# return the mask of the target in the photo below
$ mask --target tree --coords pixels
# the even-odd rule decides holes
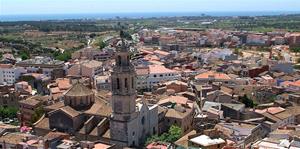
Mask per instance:
[[[297,55],[300,51],[300,47],[294,47],[289,49]]]
[[[18,109],[15,107],[0,107],[0,117],[3,118],[16,118],[17,116]]]
[[[98,43],[100,44],[98,44],[100,49],[102,49],[106,47],[107,45],[103,40]]]
[[[20,54],[21,59],[24,60],[31,58],[30,57],[29,53],[24,51],[21,51]]]
[[[52,53],[53,57],[55,57],[55,59],[67,62],[70,58],[71,60],[72,55],[71,57],[71,51],[70,50],[66,50],[62,53],[58,51],[54,51],[56,52]]]
[[[158,136],[159,135],[154,135],[150,137],[148,137],[146,141],[146,145],[151,143],[154,142],[160,141],[161,142],[170,142],[170,143],[174,142],[180,138],[181,136],[182,131],[181,128],[175,125],[172,125],[169,129],[167,133],[163,133],[162,135]]]
[[[31,118],[31,124],[35,123],[37,121],[43,116],[44,112],[43,108],[41,106],[35,109],[33,114]]]
[[[255,104],[254,104],[253,100],[249,99],[247,96],[247,95],[242,96],[244,97],[240,97],[240,101],[245,104],[246,108],[247,107],[253,108]]]
[[[182,131],[180,127],[173,125],[172,125],[169,130],[168,132],[168,136],[166,141],[169,142],[174,142],[180,138],[182,132],[180,131]]]

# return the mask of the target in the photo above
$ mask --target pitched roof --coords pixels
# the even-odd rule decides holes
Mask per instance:
[[[65,93],[66,96],[85,96],[90,95],[95,93],[92,90],[85,86],[81,83],[77,83],[75,84],[67,91]]]
[[[92,106],[89,110],[85,111],[86,114],[99,115],[103,116],[107,116],[111,115],[112,111],[112,109],[110,105],[105,101],[101,99],[96,97],[95,103]]]
[[[91,68],[100,67],[102,66],[102,62],[101,62],[94,60],[90,60],[92,61],[87,61],[83,62],[82,66],[83,64],[83,66]]]
[[[170,102],[178,104],[185,104],[183,105],[187,104],[188,100],[189,102],[188,98],[180,96],[171,96],[167,98],[159,101],[158,103],[159,105]]]
[[[0,137],[0,142],[4,142],[8,144],[12,144],[16,145],[21,142],[22,142],[24,138],[32,136],[33,135],[21,133],[9,133]]]
[[[170,53],[165,51],[159,50],[155,50],[154,53],[157,54],[165,56],[169,55]]]
[[[207,79],[211,78],[223,80],[228,80],[232,79],[226,74],[212,71],[207,71],[209,72],[206,72],[199,74],[196,76],[195,75],[195,79]]]
[[[9,69],[7,68],[12,68],[14,66],[10,64],[0,64],[0,68]]]
[[[27,99],[19,101],[19,103],[25,104],[28,105],[35,106],[43,102],[47,101],[50,97],[48,96],[34,96],[30,97]]]
[[[137,67],[136,70],[136,74],[139,75],[148,75],[149,73],[149,68],[147,67],[141,67],[143,68]]]
[[[165,73],[173,73],[177,71],[169,69],[162,65],[149,65],[149,70],[150,74]]]
[[[76,116],[80,115],[80,112],[79,112],[68,106],[64,106],[66,107],[63,107],[59,109],[57,109],[62,111],[68,115],[72,117],[76,117]]]
[[[70,80],[71,79],[65,78],[59,78],[61,79],[57,79],[56,81],[58,85],[58,88],[61,90],[66,90],[70,88],[71,87]]]

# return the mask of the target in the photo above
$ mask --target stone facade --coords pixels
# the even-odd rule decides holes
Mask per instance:
[[[125,147],[130,146],[134,147],[140,145],[146,138],[149,135],[155,134],[157,131],[157,126],[158,120],[157,115],[157,106],[153,106],[149,108],[147,104],[143,102],[138,104],[136,102],[136,74],[135,70],[133,66],[130,62],[128,51],[129,47],[123,40],[117,44],[118,48],[118,52],[116,56],[116,65],[113,69],[113,72],[111,77],[112,85],[112,114],[110,122],[110,136],[113,144],[114,142],[119,147]]]

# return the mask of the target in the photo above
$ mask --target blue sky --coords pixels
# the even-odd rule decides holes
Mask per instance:
[[[0,15],[17,14],[56,14],[89,13],[109,13],[132,12],[196,12],[219,11],[300,11],[300,0],[0,0]]]

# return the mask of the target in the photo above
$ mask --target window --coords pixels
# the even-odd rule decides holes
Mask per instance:
[[[156,75],[153,76],[156,77]]]
[[[129,64],[130,58],[131,57],[127,56],[127,64]]]
[[[162,73],[160,76],[161,77],[163,77]]]
[[[134,78],[132,76],[132,88],[134,88]]]
[[[120,89],[120,82],[118,77],[117,80],[117,89]]]
[[[134,133],[133,131],[132,136],[135,136],[135,132]]]
[[[128,81],[126,77],[125,80],[125,88],[128,88]]]
[[[118,56],[118,64],[120,67],[121,63],[121,56]]]
[[[141,124],[144,125],[145,121],[145,117],[143,116],[141,120]]]

